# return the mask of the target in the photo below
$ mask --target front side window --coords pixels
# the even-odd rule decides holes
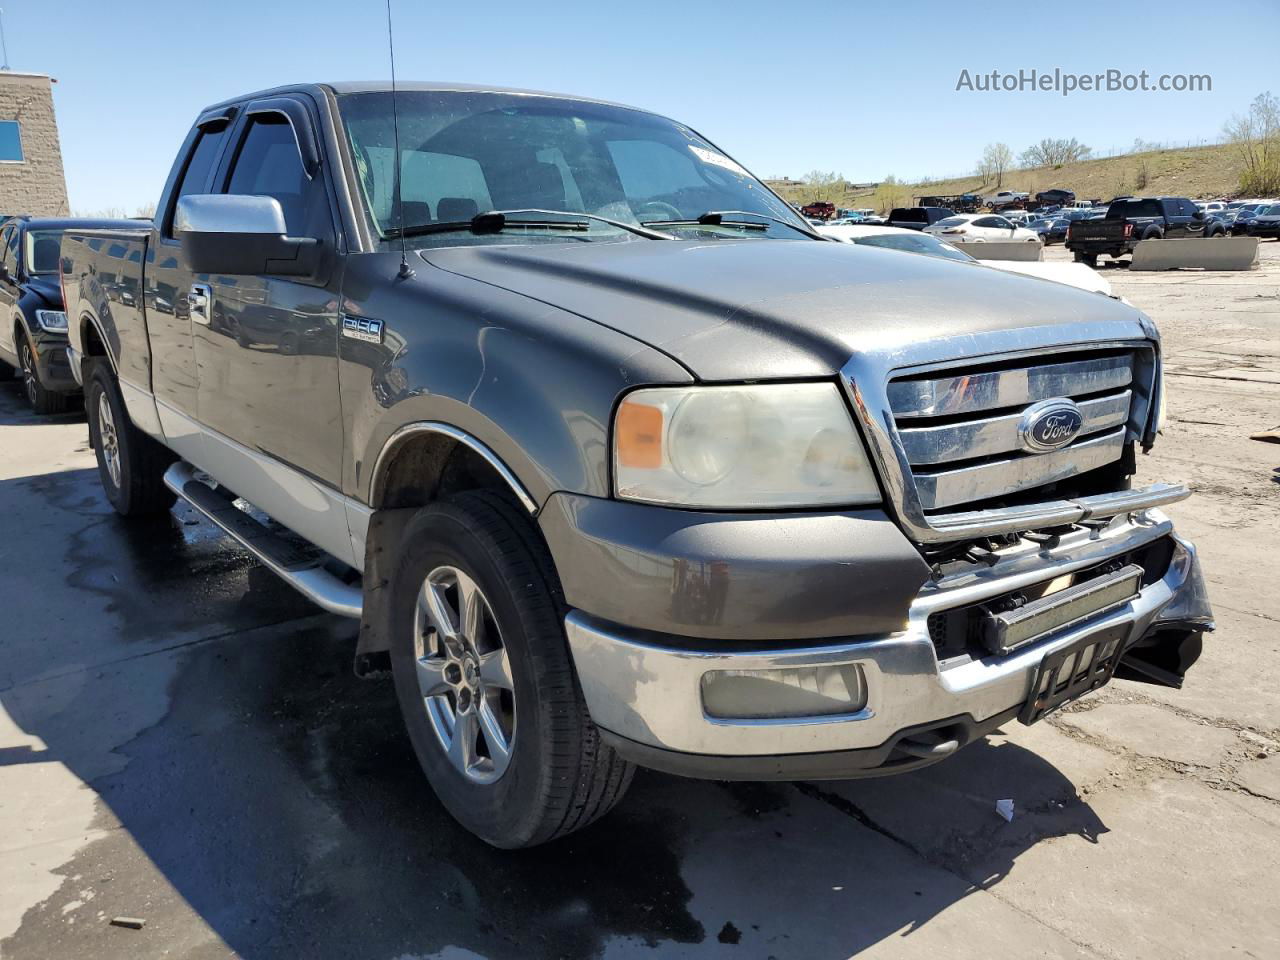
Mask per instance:
[[[628,108],[520,94],[412,91],[398,95],[401,155],[396,165],[390,95],[381,92],[341,95],[339,107],[361,197],[370,222],[383,242],[390,242],[399,226],[395,198],[398,184],[403,199],[405,235],[417,246],[434,246],[479,243],[523,243],[637,239],[633,234],[584,217],[584,230],[510,230],[481,236],[465,230],[422,231],[418,228],[462,222],[487,211],[540,210],[591,215],[636,225],[647,225],[678,238],[811,237],[801,218],[745,170],[691,130],[673,121]],[[734,211],[757,215],[724,216],[724,225],[697,223],[701,215]],[[517,223],[521,215],[512,212],[507,221]],[[783,219],[790,227],[765,218]]]
[[[189,159],[175,189],[173,204],[181,197],[191,194],[201,194],[206,192],[209,178],[217,159],[226,136],[227,128],[226,122],[202,128],[191,151]]]
[[[26,272],[30,274],[50,274],[57,273],[59,269],[61,231],[49,230],[30,230],[25,233],[25,254]]]
[[[281,204],[289,236],[326,239],[332,232],[332,220],[324,187],[320,177],[307,178],[293,129],[287,118],[280,114],[268,113],[251,117],[224,193],[272,197]]]
[[[20,125],[19,121],[0,121],[0,163],[24,163],[24,155]]]

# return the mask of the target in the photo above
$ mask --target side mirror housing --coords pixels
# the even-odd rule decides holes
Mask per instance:
[[[1193,215],[1193,219],[1202,221],[1206,219],[1206,213],[1202,210],[1197,210]]]
[[[271,197],[228,194],[209,195],[187,195],[178,200],[174,216],[173,233],[180,242],[183,259],[191,271],[201,274],[252,275],[311,277],[316,273],[319,261],[319,240],[287,236],[286,220],[279,201]]]

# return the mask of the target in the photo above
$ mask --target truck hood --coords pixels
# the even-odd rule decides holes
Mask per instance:
[[[1151,334],[1139,312],[1105,296],[968,264],[865,246],[823,242],[753,239],[749,240],[601,242],[577,245],[455,247],[422,251],[423,258],[435,267],[510,290],[580,315],[663,350],[703,380],[743,380],[833,376],[858,352],[909,356],[912,363],[1105,339],[1140,339]]]
[[[26,290],[40,297],[52,309],[62,309],[62,293],[58,278],[41,274],[28,277],[23,284]]]

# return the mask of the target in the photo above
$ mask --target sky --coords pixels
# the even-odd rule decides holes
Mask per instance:
[[[456,81],[572,93],[655,110],[692,126],[761,177],[800,176],[813,169],[835,171],[856,182],[971,173],[986,144],[1002,140],[1017,153],[1042,137],[1073,137],[1101,152],[1124,150],[1136,139],[1180,143],[1218,140],[1224,121],[1265,90],[1280,90],[1273,46],[1280,31],[1280,2],[1273,0],[1036,3],[905,0],[889,3],[729,0],[594,0],[432,2],[428,0],[392,0],[399,78]],[[52,75],[72,212],[137,211],[158,198],[176,150],[201,107],[236,95],[291,82],[382,79],[389,77],[383,0],[0,0],[10,68]],[[1210,74],[1211,92],[985,92],[956,89],[962,75],[1056,69],[1072,73]]]

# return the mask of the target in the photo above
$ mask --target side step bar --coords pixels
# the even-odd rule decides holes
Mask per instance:
[[[163,478],[166,486],[250,552],[269,569],[319,606],[332,613],[357,619],[361,618],[363,594],[360,586],[347,584],[324,568],[326,554],[319,550],[307,551],[273,533],[221,493],[196,478],[194,468],[181,460],[168,468]]]

